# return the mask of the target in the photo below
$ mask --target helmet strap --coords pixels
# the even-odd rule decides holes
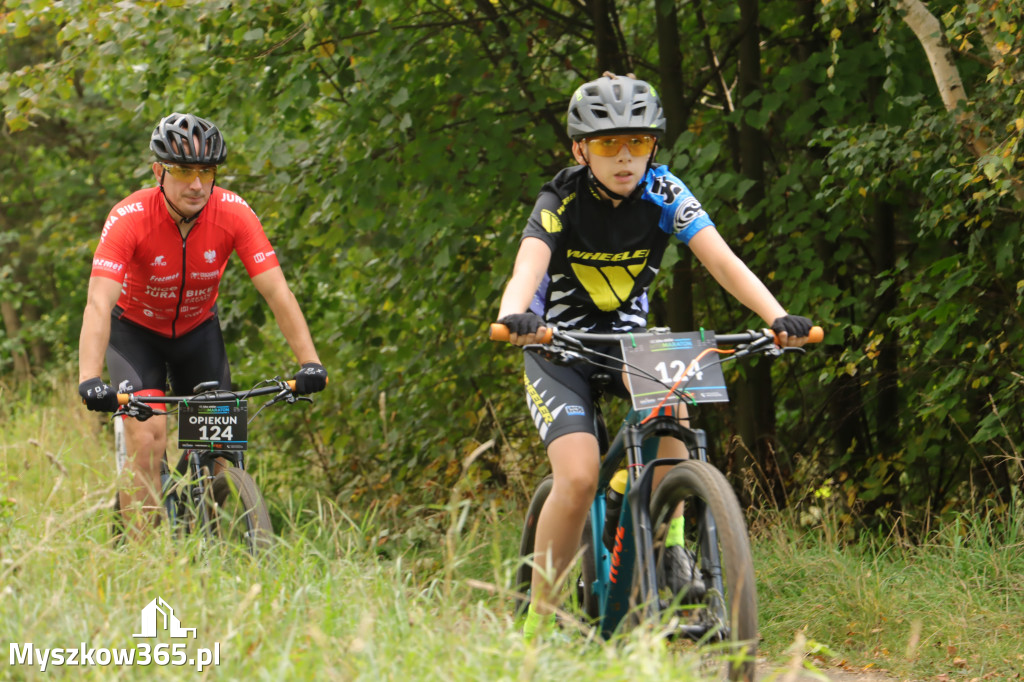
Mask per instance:
[[[617,193],[611,190],[598,180],[592,169],[586,156],[584,156],[584,162],[588,170],[588,178],[590,182],[611,198],[618,201],[623,201],[629,198],[629,197]],[[648,157],[644,174],[644,178],[652,167],[654,157],[658,149],[658,143],[656,139],[655,145]]]
[[[196,220],[205,208],[205,204],[201,209],[191,216],[187,217],[184,214],[167,196],[163,186],[166,170],[162,172],[159,187],[165,201],[171,209],[181,217],[181,225],[188,225]],[[211,187],[211,191],[216,182],[214,178],[214,183]]]
[[[598,180],[590,167],[589,162],[587,164],[589,181],[598,188],[605,194],[611,198],[620,201],[625,201],[628,197],[617,193],[611,190]]]
[[[654,147],[648,157],[645,172],[645,177],[648,172],[652,169],[653,165],[653,160],[659,148],[659,143],[657,137],[655,139]]]

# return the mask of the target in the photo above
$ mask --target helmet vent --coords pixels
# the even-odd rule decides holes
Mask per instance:
[[[568,133],[570,138],[576,141],[597,135],[640,131],[657,136],[664,134],[666,123],[660,100],[649,84],[631,77],[612,77],[604,76],[579,87],[571,99],[568,109]]]
[[[226,157],[226,148],[220,132],[210,121],[188,114],[173,113],[161,120],[151,137],[150,148],[156,155],[159,160],[174,163],[216,165],[223,163]]]

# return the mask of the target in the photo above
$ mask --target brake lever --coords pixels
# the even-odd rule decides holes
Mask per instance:
[[[571,365],[586,359],[581,353],[568,349],[563,346],[553,346],[549,344],[528,344],[523,346],[523,349],[533,352],[556,365]]]
[[[291,388],[286,386],[270,400],[266,404],[269,408],[269,406],[279,402],[284,401],[289,404],[293,404],[300,401],[313,402],[313,398],[306,396],[296,395]]]
[[[582,341],[567,335],[559,334],[556,337],[559,343],[563,345],[566,348],[571,348],[580,351],[585,351],[587,348]]]
[[[111,420],[119,416],[124,416],[131,417],[141,422],[145,421],[157,414],[152,407],[145,403],[135,403],[133,402],[126,405],[120,406],[112,415]]]
[[[741,346],[737,346],[733,355],[734,358],[744,357],[753,354],[763,354],[771,356],[776,356],[781,355],[782,349],[775,345],[774,341],[766,336],[761,336],[752,342]]]

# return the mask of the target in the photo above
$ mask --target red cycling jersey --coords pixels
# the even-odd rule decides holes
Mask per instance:
[[[123,310],[119,317],[174,339],[212,317],[220,281],[232,251],[237,251],[251,278],[277,266],[278,260],[258,218],[245,201],[236,194],[218,187],[213,188],[210,199],[186,236],[182,237],[167,208],[158,186],[135,192],[114,207],[107,218],[94,258],[91,275],[109,278],[122,283],[122,292],[117,304]]]

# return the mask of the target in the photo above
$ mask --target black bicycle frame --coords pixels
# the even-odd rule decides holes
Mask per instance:
[[[227,459],[237,468],[244,470],[244,451],[229,451],[201,450],[193,448],[183,452],[174,470],[176,477],[169,472],[162,486],[162,499],[169,500],[171,492],[187,474],[191,472],[191,480],[187,487],[187,491],[176,491],[176,498],[179,505],[187,499],[194,509],[199,510],[202,527],[207,532],[210,528],[210,520],[207,507],[202,502],[206,493],[207,485],[213,476],[217,459]],[[165,507],[170,517],[169,521],[173,525],[177,523],[178,509],[173,509],[165,503]],[[209,478],[203,475],[204,470],[210,472]]]

